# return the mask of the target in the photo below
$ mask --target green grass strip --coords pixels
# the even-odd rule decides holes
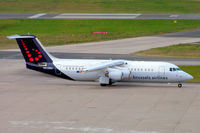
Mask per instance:
[[[0,13],[54,13],[167,13],[165,14],[174,13],[188,13],[192,14],[196,13],[200,13],[199,6],[200,8],[200,1],[198,0],[0,0]]]
[[[194,77],[194,79],[189,81],[190,82],[200,82],[200,66],[179,66],[182,70],[190,74]]]
[[[45,46],[60,45],[76,43],[88,42],[95,41],[109,40],[134,37],[166,33],[193,29],[200,28],[200,20],[178,20],[177,23],[173,23],[173,20],[29,20],[17,19],[15,20],[0,20],[0,49],[9,48],[17,48],[15,41],[6,39],[6,36],[16,34],[28,34],[28,33],[36,35],[41,41]],[[106,35],[94,35],[91,31],[107,31],[110,32]]]
[[[141,51],[132,54],[130,55],[138,56],[142,56],[159,57],[168,57],[185,58],[200,58],[200,43],[197,43],[193,44],[182,44],[169,46],[165,47],[155,48],[147,50]]]

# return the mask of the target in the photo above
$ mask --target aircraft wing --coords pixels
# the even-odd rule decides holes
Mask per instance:
[[[91,67],[84,70],[85,72],[94,71],[95,71],[108,68],[110,67],[119,66],[125,64],[125,61],[123,60],[110,60],[112,61],[103,64]]]

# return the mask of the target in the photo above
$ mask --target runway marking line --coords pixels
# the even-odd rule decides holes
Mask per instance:
[[[179,15],[170,15],[170,18],[175,18],[179,17]]]
[[[38,13],[40,14],[36,14],[32,16],[27,17],[31,19],[42,17],[41,16],[47,15],[46,14],[46,13]]]
[[[82,19],[80,18],[84,19],[88,18],[95,19],[132,19],[136,18],[141,15],[143,14],[78,14],[68,13],[70,14],[66,13],[62,13],[64,14],[60,14],[52,18],[61,19]]]
[[[46,128],[53,130],[64,130],[79,131],[84,132],[103,133],[159,133],[155,131],[144,131],[128,130],[129,131],[124,130],[120,130],[109,128],[102,128],[90,126],[82,127],[72,126],[72,123],[76,124],[74,122],[70,123],[72,122],[53,121],[54,122],[40,121],[8,121],[12,127],[17,128],[26,128],[43,129],[48,129]]]

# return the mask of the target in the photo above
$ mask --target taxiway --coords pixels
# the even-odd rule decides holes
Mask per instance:
[[[199,122],[200,124],[200,87],[199,89],[200,84],[194,83],[184,83],[182,88],[178,88],[176,84],[128,83],[117,83],[116,85],[108,87],[100,87],[98,83],[88,82],[78,82],[65,80],[57,78],[37,72],[25,69],[25,65],[23,60],[0,59],[1,63],[1,67],[0,72],[1,76],[0,81],[0,132],[12,133],[16,131],[22,133],[48,133],[52,132],[57,133],[136,133],[195,133],[200,131]]]

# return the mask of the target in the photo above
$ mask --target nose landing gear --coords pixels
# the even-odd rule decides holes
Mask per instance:
[[[181,88],[182,86],[181,82],[180,84],[179,82],[178,87]]]

